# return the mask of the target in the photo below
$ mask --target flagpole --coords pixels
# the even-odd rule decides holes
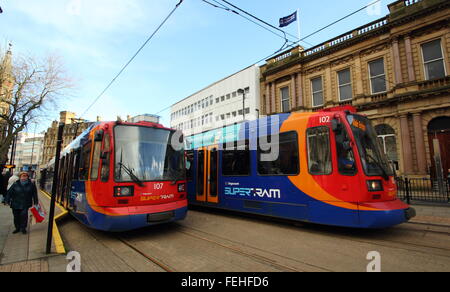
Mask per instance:
[[[301,37],[300,24],[300,17],[299,12],[300,14],[300,9],[297,9],[297,16],[298,32],[298,38],[300,42]]]

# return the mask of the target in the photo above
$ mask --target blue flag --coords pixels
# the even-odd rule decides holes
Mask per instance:
[[[280,27],[285,27],[296,21],[297,21],[297,12],[294,12],[294,13],[286,17],[280,19]]]

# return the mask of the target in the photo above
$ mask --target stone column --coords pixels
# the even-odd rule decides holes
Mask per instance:
[[[291,75],[290,98],[290,111],[292,111],[295,107],[296,109],[296,74],[292,74],[294,75]]]
[[[266,95],[265,114],[268,115],[270,114],[270,108],[271,96],[271,92],[270,87],[271,85],[268,81],[266,84]]]
[[[301,73],[298,73],[297,76],[297,107],[303,107],[304,103],[303,98],[303,82]]]
[[[274,81],[271,86],[271,114],[277,113],[276,112],[276,102],[277,98],[276,97],[276,84]]]
[[[355,84],[356,90],[356,97],[364,95],[363,86],[363,79],[361,59],[359,54],[356,54],[355,59],[355,64],[356,70],[355,68],[356,74],[356,80]]]
[[[403,83],[403,80],[401,67],[400,56],[398,40],[396,37],[393,41],[392,46],[392,50],[394,61],[394,71],[395,75],[396,85]]]
[[[415,81],[416,79],[415,77],[414,64],[412,52],[411,41],[409,36],[405,36],[405,46],[406,56],[408,71],[408,81],[411,82]]]
[[[413,164],[411,146],[411,141],[409,131],[408,123],[408,119],[407,115],[403,115],[401,116],[400,117],[400,128],[402,143],[403,163],[404,169],[404,173],[407,174],[412,174],[413,172]]]
[[[422,124],[422,120],[421,113],[414,113],[413,116],[414,133],[415,137],[415,144],[417,156],[418,169],[418,173],[422,175],[426,175],[427,173],[426,150],[425,146],[423,129]]]

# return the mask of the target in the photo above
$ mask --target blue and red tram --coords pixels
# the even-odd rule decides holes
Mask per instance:
[[[76,218],[88,227],[99,230],[118,232],[184,219],[187,213],[187,200],[183,142],[183,137],[179,133],[155,123],[145,122],[134,123],[118,122],[101,122],[93,124],[61,152],[59,180],[57,188],[58,200]],[[54,161],[53,159],[42,173],[42,181],[44,189],[51,192],[54,172]],[[174,141],[178,146],[174,148]]]
[[[225,209],[293,220],[329,225],[359,228],[384,228],[403,223],[415,216],[415,211],[397,198],[397,192],[393,171],[377,140],[377,136],[373,127],[368,119],[352,110],[333,109],[321,112],[281,114],[254,121],[237,124],[186,138],[187,146],[187,160],[188,196],[189,204]]]

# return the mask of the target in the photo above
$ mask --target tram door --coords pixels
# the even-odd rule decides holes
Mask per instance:
[[[198,150],[197,169],[196,200],[202,202],[215,203],[219,203],[218,196],[218,146],[208,146],[210,147],[205,147]]]

